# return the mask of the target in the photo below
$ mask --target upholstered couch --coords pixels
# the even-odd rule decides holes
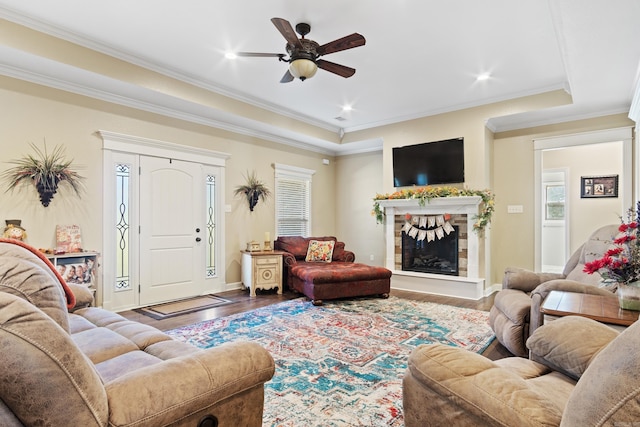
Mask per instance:
[[[621,334],[609,327],[588,318],[569,316],[548,323],[537,329],[526,342],[534,360],[513,357],[492,361],[478,354],[462,349],[440,344],[423,345],[414,350],[409,358],[407,371],[403,381],[403,407],[406,427],[449,426],[499,426],[503,427],[550,426],[582,427],[587,426],[617,427],[638,425],[640,418],[640,359],[637,355],[640,347],[640,322],[636,322]]]
[[[563,273],[539,273],[520,268],[508,267],[503,277],[503,289],[496,294],[493,306],[490,311],[490,324],[496,335],[497,340],[516,356],[527,357],[527,351],[525,344],[528,337],[539,327],[543,324],[543,316],[539,309],[547,295],[553,290],[604,295],[611,295],[611,291],[607,289],[598,287],[601,277],[598,273],[588,274],[583,271],[585,263],[601,257],[610,247],[614,238],[618,233],[618,225],[609,225],[600,228],[591,234],[587,241],[576,250],[566,264]]]
[[[292,290],[306,295],[314,305],[321,305],[323,300],[351,297],[378,295],[384,298],[389,297],[391,271],[385,268],[355,263],[355,253],[345,250],[345,244],[332,236],[315,237],[287,236],[280,236],[274,243],[274,250],[283,251],[284,276],[288,287]],[[310,259],[313,249],[314,242],[332,242],[332,251],[329,257],[317,257]]]
[[[244,342],[222,345],[205,351],[172,339],[155,328],[128,320],[117,314],[89,305],[91,293],[77,286],[75,295],[47,259],[32,248],[14,241],[0,240],[0,247],[0,373],[0,425],[5,426],[230,426],[262,426],[264,383],[274,375],[274,361],[266,350],[254,343]]]

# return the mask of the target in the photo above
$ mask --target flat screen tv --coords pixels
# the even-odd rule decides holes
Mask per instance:
[[[393,148],[393,169],[394,187],[434,185],[460,183],[464,183],[464,138],[459,138]]]

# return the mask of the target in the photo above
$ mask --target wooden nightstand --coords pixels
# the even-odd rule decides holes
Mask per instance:
[[[282,273],[283,251],[262,251],[254,252],[242,251],[242,268],[241,277],[243,285],[250,289],[250,297],[256,297],[256,289],[270,289],[277,288],[277,293],[281,295],[283,290],[282,279]]]

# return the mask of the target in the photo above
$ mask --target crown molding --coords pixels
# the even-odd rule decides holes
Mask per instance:
[[[170,67],[160,65],[141,57],[96,41],[79,34],[68,31],[0,5],[0,17],[7,20],[39,32],[123,61],[208,91],[216,93],[247,104],[262,109],[317,127],[336,133],[340,132],[340,127],[324,121],[320,121],[292,110],[263,101],[246,93],[237,92],[223,85],[213,84],[195,76],[186,74]]]
[[[232,116],[204,106],[180,103],[180,107],[191,106],[196,112],[187,110],[171,104],[172,98],[163,99],[156,96],[153,103],[147,101],[126,92],[126,88],[120,87],[115,90],[101,90],[94,86],[89,86],[72,81],[19,68],[4,64],[0,64],[0,74],[9,77],[83,96],[160,115],[220,129],[243,135],[262,139],[292,147],[321,154],[334,156],[343,150],[341,144],[312,137],[292,131],[253,121],[240,116]]]

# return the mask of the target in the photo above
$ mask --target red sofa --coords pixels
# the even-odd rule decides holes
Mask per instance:
[[[377,295],[385,299],[389,297],[391,271],[385,268],[355,263],[355,253],[345,250],[345,242],[340,242],[333,236],[316,237],[286,236],[280,236],[274,243],[274,249],[285,252],[283,256],[284,272],[284,278],[289,289],[306,295],[314,305],[322,305],[322,301],[331,299]],[[325,241],[331,240],[335,242],[331,262],[305,262],[310,240]]]

